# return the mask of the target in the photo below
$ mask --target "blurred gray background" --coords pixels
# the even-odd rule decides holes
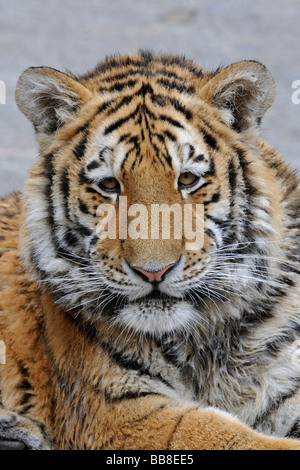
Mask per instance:
[[[263,121],[262,135],[278,149],[295,168],[300,168],[299,134],[300,106],[292,103],[292,82],[300,79],[300,0],[222,0],[51,0],[44,2],[37,0],[2,0],[0,8],[0,79],[6,83],[6,104],[0,104],[0,196],[22,188],[29,167],[37,157],[37,149],[31,125],[18,110],[14,102],[14,91],[18,77],[23,70],[30,66],[48,65],[61,70],[68,69],[78,75],[92,68],[107,55],[117,53],[132,53],[141,48],[187,55],[204,68],[214,68],[219,65],[226,65],[242,59],[255,59],[265,64],[273,74],[277,87],[277,95],[275,103]]]

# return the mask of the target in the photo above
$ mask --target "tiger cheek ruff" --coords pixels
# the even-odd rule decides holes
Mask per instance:
[[[299,337],[300,333],[300,188],[298,178],[274,148],[260,139],[260,122],[273,101],[275,89],[271,73],[257,61],[242,61],[209,73],[182,57],[142,51],[132,56],[112,56],[79,78],[47,67],[29,68],[20,77],[16,91],[16,104],[34,126],[41,156],[32,167],[24,191],[0,200],[0,339],[1,343],[0,382],[0,448],[51,449],[137,450],[214,449],[300,449]],[[200,246],[192,245],[186,229],[180,232],[188,204],[194,217],[189,228],[196,237],[202,231]],[[150,230],[166,222],[161,208],[166,208],[171,236],[149,236]],[[110,210],[114,217],[109,236],[102,236],[106,226],[100,223]],[[193,224],[201,219],[195,208],[201,207],[202,226]]]

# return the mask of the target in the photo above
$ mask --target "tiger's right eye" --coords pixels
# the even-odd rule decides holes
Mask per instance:
[[[103,191],[113,193],[119,193],[120,191],[120,185],[118,181],[114,178],[112,177],[108,177],[99,182],[99,186]]]

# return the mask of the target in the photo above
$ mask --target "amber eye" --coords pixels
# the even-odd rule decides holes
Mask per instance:
[[[185,172],[180,175],[178,179],[178,187],[181,189],[191,187],[195,185],[199,180],[199,177],[194,174],[190,172]]]
[[[112,177],[108,177],[108,178],[103,179],[99,184],[100,189],[107,192],[112,192],[119,193],[120,191],[120,187],[119,183],[116,179]]]

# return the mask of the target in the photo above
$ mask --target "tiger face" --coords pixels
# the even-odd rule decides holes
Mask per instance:
[[[213,73],[206,73],[187,60],[167,55],[154,55],[142,52],[134,56],[113,57],[100,64],[94,70],[79,78],[48,68],[30,68],[20,77],[16,94],[17,103],[24,114],[33,122],[41,151],[40,159],[32,168],[24,193],[24,221],[21,248],[25,262],[32,270],[39,281],[53,291],[54,298],[68,310],[82,314],[87,321],[104,320],[143,334],[159,334],[188,329],[203,317],[203,306],[210,302],[225,302],[229,296],[240,291],[242,279],[239,275],[239,262],[247,246],[259,237],[272,235],[270,200],[265,188],[259,188],[259,181],[255,185],[255,211],[261,211],[260,226],[254,213],[249,214],[249,190],[253,176],[249,169],[258,152],[257,139],[258,124],[273,100],[274,86],[270,73],[260,63],[247,61],[238,63]],[[193,250],[184,223],[187,206],[190,210],[191,232],[202,243]],[[104,236],[103,217],[110,207],[114,215],[112,236]],[[161,233],[165,216],[170,230],[165,238]],[[202,223],[197,225],[196,209],[201,207]]]

